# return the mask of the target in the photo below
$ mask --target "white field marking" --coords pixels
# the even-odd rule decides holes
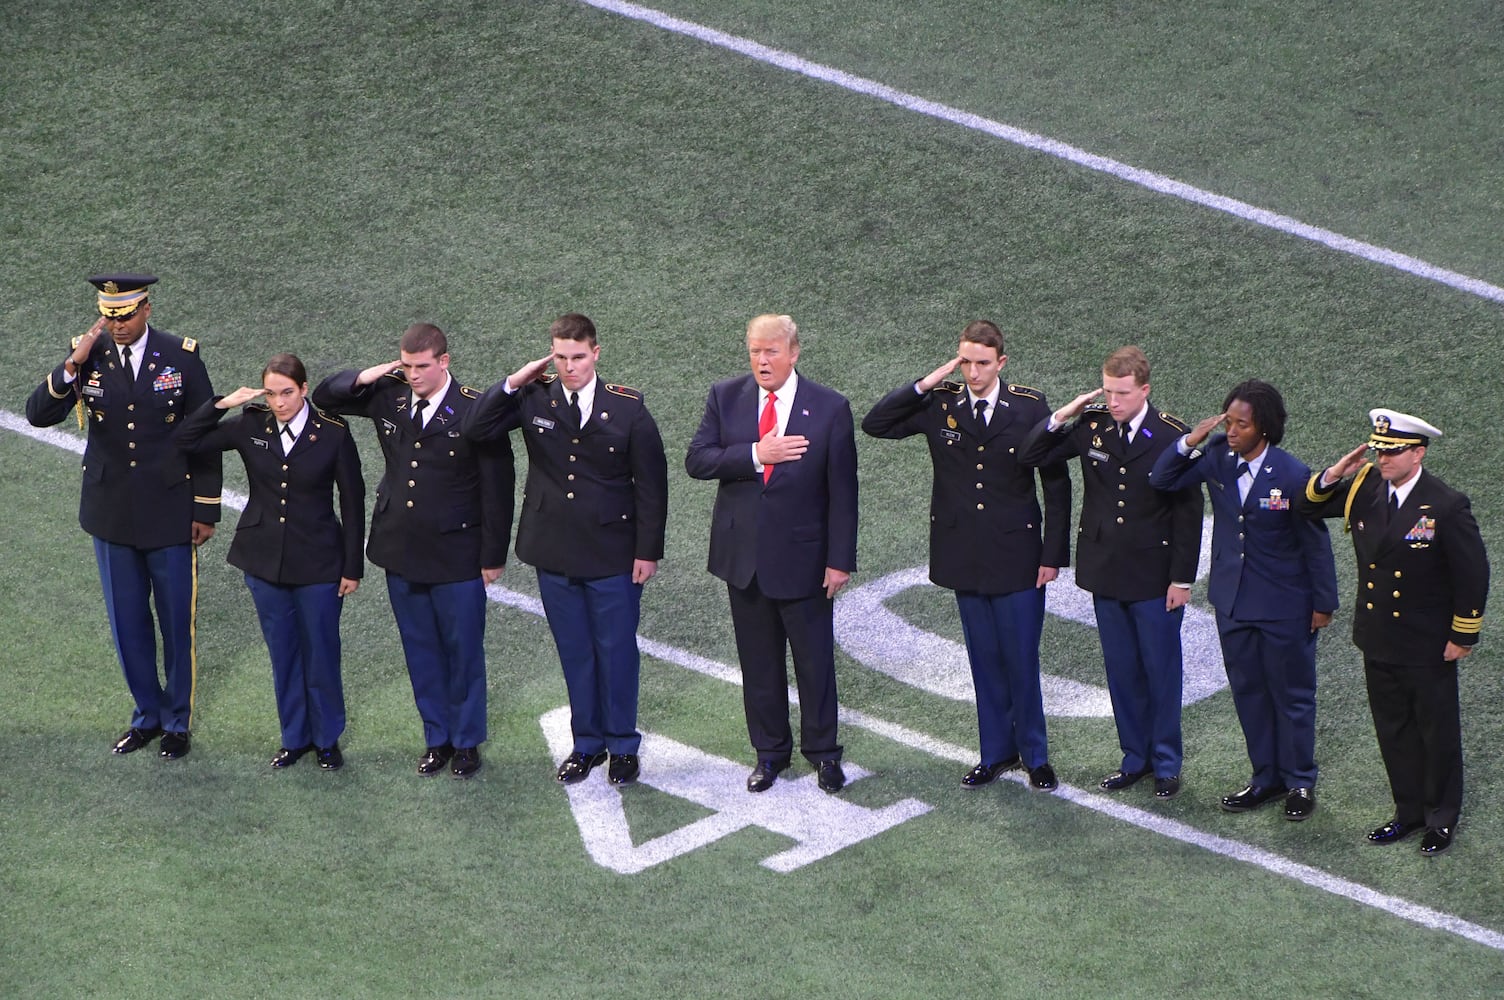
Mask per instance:
[[[1504,951],[1504,933],[1360,884],[1246,844],[1209,834],[1183,823],[1124,803],[1121,799],[1061,783],[1056,796],[1147,831],[1219,854],[1390,914],[1426,928],[1443,931],[1499,951]],[[858,711],[841,708],[840,721],[959,765],[975,763],[975,752]],[[741,684],[738,669],[638,636],[641,651],[653,657],[720,680]],[[81,454],[83,439],[49,429],[34,429],[19,415],[0,409],[0,428]],[[539,616],[543,614],[539,600],[493,584],[486,589],[491,599]],[[226,492],[224,506],[242,510],[246,498]],[[1027,779],[1023,772],[1013,772],[1003,776],[1022,785]],[[797,692],[790,688],[790,701],[797,703]]]
[[[1432,264],[1412,256],[1358,240],[1151,172],[1050,138],[892,88],[884,84],[805,59],[791,53],[622,0],[578,0],[584,4],[737,53],[764,64],[827,83],[921,114],[962,126],[1171,197],[1219,211],[1268,228],[1496,302],[1504,302],[1504,288]]]

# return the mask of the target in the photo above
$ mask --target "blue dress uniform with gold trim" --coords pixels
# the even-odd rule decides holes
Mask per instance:
[[[1444,850],[1461,812],[1463,773],[1457,662],[1443,659],[1447,643],[1470,648],[1479,640],[1490,575],[1486,551],[1467,496],[1422,469],[1397,514],[1389,511],[1389,486],[1369,463],[1351,477],[1323,487],[1324,471],[1313,474],[1298,507],[1307,517],[1346,518],[1359,570],[1352,639],[1364,656],[1365,674],[1376,734],[1394,797],[1396,824],[1446,831]],[[1375,410],[1380,415],[1373,439],[1374,447],[1386,451],[1427,441],[1429,434],[1403,444],[1408,435],[1389,428],[1387,416],[1408,416]]]
[[[346,724],[341,674],[340,616],[343,603],[338,592],[340,578],[359,580],[364,572],[365,489],[358,450],[344,421],[305,404],[303,429],[289,451],[284,449],[278,420],[265,403],[248,403],[240,413],[226,419],[216,396],[190,415],[178,437],[178,446],[189,452],[237,450],[245,464],[250,494],[226,560],[245,573],[271,659],[283,749],[335,748]],[[337,485],[341,510],[336,518],[332,494]]]
[[[195,341],[174,336],[147,324],[146,290],[157,278],[143,275],[107,275],[89,279],[99,288],[100,313],[126,324],[141,317],[142,333],[130,346],[139,369],[134,377],[110,335],[100,334],[72,379],[67,369],[72,356],[52,371],[27,400],[26,415],[32,425],[42,427],[60,424],[77,405],[87,424],[79,521],[93,539],[113,641],[135,706],[130,730],[116,745],[116,752],[132,752],[164,732],[163,756],[177,757],[187,752],[195,683],[196,552],[192,543],[192,523],[216,524],[221,512],[221,457],[217,454],[188,457],[173,442],[185,416],[214,394]],[[159,625],[162,638],[162,675],[159,680],[156,637]]]
[[[513,451],[505,437],[493,442],[474,443],[461,432],[464,416],[481,394],[450,375],[449,385],[420,430],[415,424],[410,406],[412,393],[403,372],[394,370],[367,387],[355,384],[360,371],[347,370],[324,379],[311,396],[320,409],[369,417],[377,431],[386,466],[377,490],[367,548],[369,559],[387,571],[387,582],[428,747],[443,754],[474,749],[487,738],[486,679],[483,641],[485,600],[481,568],[504,567],[514,505]]]
[[[1031,770],[1048,763],[1047,733],[1040,681],[1039,645],[1045,610],[1045,590],[1036,586],[1040,566],[1069,566],[1070,478],[1064,462],[1045,466],[1037,472],[1045,508],[1041,511],[1034,468],[1019,463],[1017,455],[1033,426],[1050,415],[1050,407],[1040,391],[1016,384],[1002,384],[990,419],[978,423],[965,384],[946,380],[924,394],[910,381],[879,400],[861,422],[865,434],[890,440],[922,434],[928,443],[933,472],[930,517],[930,581],[955,592],[976,692],[982,765],[995,765],[1017,757]]]
[[[1194,582],[1199,557],[1203,504],[1200,489],[1159,492],[1150,484],[1150,472],[1159,454],[1189,429],[1184,423],[1150,405],[1132,441],[1121,440],[1106,404],[1093,403],[1072,423],[1049,431],[1049,416],[1032,430],[1019,460],[1030,465],[1042,465],[1079,455],[1083,481],[1083,499],[1076,545],[1075,583],[1093,595],[1106,675],[1123,756],[1121,771],[1131,776],[1151,772],[1159,779],[1178,778],[1183,754],[1181,731],[1182,664],[1180,630],[1184,608],[1166,611],[1164,601],[1172,582]]]
[[[517,557],[536,568],[547,619],[556,643],[570,701],[574,752],[591,759],[606,751],[613,758],[637,754],[642,738],[636,727],[640,663],[636,635],[643,586],[632,582],[634,560],[657,561],[663,558],[667,507],[667,463],[660,433],[638,390],[596,379],[591,411],[581,426],[576,426],[559,376],[549,373],[509,394],[505,379],[487,390],[465,418],[465,432],[478,440],[495,440],[520,426],[530,459],[517,532]]]

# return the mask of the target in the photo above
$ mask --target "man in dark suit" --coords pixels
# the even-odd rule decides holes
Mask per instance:
[[[1358,593],[1354,609],[1354,642],[1362,652],[1371,713],[1396,808],[1393,818],[1367,835],[1372,844],[1393,844],[1425,827],[1421,851],[1428,856],[1446,852],[1454,838],[1464,792],[1457,665],[1479,640],[1489,580],[1488,557],[1467,497],[1421,469],[1429,443],[1443,432],[1419,418],[1390,409],[1371,409],[1372,437],[1311,479],[1298,504],[1301,512],[1313,517],[1342,517],[1352,535],[1358,570]],[[1369,448],[1376,450],[1375,464],[1363,461]]]
[[[746,328],[751,374],[712,385],[702,420],[687,450],[686,470],[694,478],[720,481],[711,526],[708,570],[726,581],[744,684],[744,709],[758,764],[746,782],[750,792],[764,792],[789,765],[793,749],[785,667],[786,648],[792,652],[801,710],[800,752],[816,766],[818,785],[829,793],[845,786],[837,733],[837,697],[834,664],[833,601],[856,567],[857,484],[853,418],[845,397],[796,374],[799,346],[797,327],[786,314],[755,317]]]
[[[325,379],[312,394],[315,405],[329,411],[369,417],[378,431],[386,468],[378,488],[367,548],[369,559],[386,570],[389,596],[402,639],[418,712],[423,721],[426,749],[418,765],[419,774],[432,776],[448,766],[455,777],[468,778],[482,767],[478,746],[487,736],[484,638],[485,586],[498,580],[503,570],[513,510],[514,475],[511,449],[506,437],[476,445],[462,434],[463,419],[480,393],[450,377],[446,336],[437,327],[421,322],[408,328],[401,339],[399,359],[359,370],[347,370]]]
[[[566,314],[550,325],[551,354],[528,364],[486,391],[464,419],[465,434],[480,443],[495,440],[521,426],[530,461],[517,535],[517,557],[536,566],[541,600],[556,644],[570,699],[573,750],[556,771],[557,781],[573,784],[609,758],[608,779],[617,786],[635,781],[640,773],[637,715],[640,657],[636,639],[642,591],[663,556],[667,501],[667,465],[660,434],[638,390],[601,381],[595,370],[600,351],[595,325],[582,314]],[[543,374],[551,362],[557,374]]]
[[[930,580],[955,592],[976,693],[981,761],[960,780],[964,788],[978,788],[1021,763],[1028,769],[1031,787],[1052,790],[1059,785],[1049,759],[1040,677],[1039,647],[1045,611],[1045,587],[1069,561],[1070,479],[1064,462],[1038,470],[1046,507],[1042,514],[1036,493],[1035,470],[1018,462],[1015,454],[1032,428],[1051,414],[1043,393],[1025,386],[1001,383],[999,375],[1007,360],[1001,331],[991,321],[977,320],[963,329],[957,355],[917,382],[905,383],[879,401],[862,421],[862,430],[875,437],[897,439],[922,433],[928,441],[933,470],[930,522]],[[944,380],[959,365],[965,383]]]
[[[213,390],[195,340],[176,337],[149,325],[151,275],[115,274],[92,277],[100,317],[86,334],[74,340],[72,352],[27,399],[28,422],[39,427],[59,424],[75,406],[87,425],[79,524],[92,537],[112,636],[135,708],[129,728],[112,749],[117,754],[133,753],[161,735],[160,757],[176,760],[189,752],[196,663],[194,644],[196,547],[212,537],[221,511],[221,458],[218,453],[186,457],[172,441],[184,417],[212,396]],[[158,674],[153,607],[162,636],[162,680]]]
[[[1236,385],[1223,402],[1222,413],[1206,419],[1159,455],[1150,478],[1155,488],[1170,491],[1207,485],[1213,511],[1213,543],[1208,596],[1215,609],[1224,663],[1253,771],[1246,788],[1221,798],[1222,809],[1243,813],[1283,796],[1286,820],[1303,821],[1315,810],[1316,636],[1330,622],[1337,603],[1335,564],[1325,525],[1297,515],[1293,509],[1311,473],[1303,463],[1277,446],[1283,438],[1286,410],[1277,388],[1257,379]],[[1210,435],[1221,424],[1226,432]]]
[[[1099,783],[1106,790],[1124,789],[1153,773],[1156,797],[1166,799],[1178,795],[1183,752],[1181,730],[1182,664],[1180,628],[1199,556],[1203,499],[1196,488],[1164,494],[1150,486],[1149,475],[1157,456],[1189,428],[1150,404],[1149,362],[1140,349],[1131,345],[1113,352],[1102,365],[1102,388],[1087,391],[1034,427],[1019,461],[1038,467],[1079,455],[1085,489],[1076,549],[1076,583],[1092,594],[1108,683],[1123,759],[1120,767]],[[1090,402],[1103,394],[1105,403]]]

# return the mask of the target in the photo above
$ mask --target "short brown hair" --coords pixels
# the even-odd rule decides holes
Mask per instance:
[[[400,350],[405,353],[414,354],[426,353],[431,351],[435,358],[448,353],[447,339],[443,331],[436,326],[426,323],[415,323],[407,328],[400,341]]]
[[[1111,353],[1103,363],[1102,369],[1105,376],[1114,378],[1128,376],[1133,377],[1137,385],[1142,386],[1149,383],[1150,367],[1147,357],[1139,347],[1131,345],[1120,348]]]
[[[988,320],[976,320],[967,324],[961,334],[960,340],[964,342],[976,343],[982,346],[994,348],[1000,356],[1004,353],[1004,339],[1001,331],[995,324]]]
[[[301,386],[308,384],[306,369],[303,363],[296,355],[289,353],[279,353],[272,355],[262,372],[263,384],[268,374],[278,374],[290,379],[296,384]]]
[[[577,313],[569,313],[559,317],[550,325],[549,332],[550,338],[555,340],[559,339],[578,342],[587,342],[591,348],[598,346],[596,329],[593,323],[587,316]]]

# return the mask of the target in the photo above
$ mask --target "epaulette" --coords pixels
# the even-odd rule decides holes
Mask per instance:
[[[545,385],[550,384],[558,378],[557,373],[546,373],[539,376],[538,381]]]
[[[270,406],[263,402],[249,402],[244,405],[243,409],[247,412],[270,412]]]
[[[476,399],[480,398],[481,392],[469,386],[461,385],[460,388],[461,395],[470,399]]]
[[[1190,426],[1179,418],[1171,414],[1164,411],[1158,411],[1163,422],[1182,433],[1186,433],[1190,430]]]
[[[607,383],[603,385],[607,391],[620,396],[637,400],[642,400],[642,393],[638,390],[634,388],[617,384]]]
[[[1039,390],[1026,386],[1010,383],[1007,387],[1010,393],[1023,397],[1032,399],[1038,401],[1044,398],[1043,393]]]
[[[964,392],[965,388],[965,383],[946,380],[937,384],[932,391],[942,391],[957,394]]]
[[[196,352],[197,347],[198,345],[196,340],[192,338],[182,338],[182,349],[189,352]]]
[[[314,411],[320,419],[336,426],[345,427],[347,426],[344,420],[337,415],[325,411],[314,406]]]
[[[1083,412],[1105,413],[1109,411],[1108,405],[1104,402],[1091,402],[1084,407]]]

